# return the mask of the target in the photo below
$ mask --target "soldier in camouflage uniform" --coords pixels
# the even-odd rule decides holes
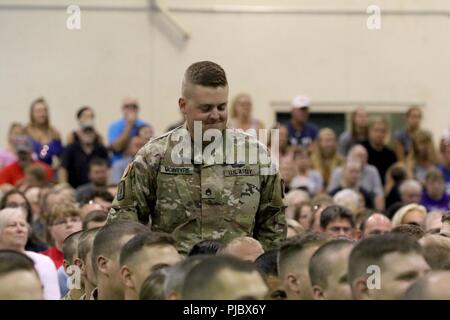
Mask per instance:
[[[267,156],[267,149],[253,137],[240,131],[226,129],[227,113],[228,87],[225,73],[221,67],[214,63],[205,61],[192,64],[186,71],[182,88],[182,96],[179,100],[180,109],[186,120],[185,124],[149,142],[139,151],[134,160],[124,172],[113,206],[109,213],[108,222],[117,219],[131,219],[151,226],[152,230],[170,233],[176,238],[180,252],[186,254],[194,244],[204,239],[216,239],[226,242],[240,236],[250,236],[260,241],[266,250],[279,245],[286,237],[286,227],[283,200],[283,187],[277,170],[273,170],[273,164],[260,161],[253,162],[247,156],[244,161],[229,161],[230,150],[235,150],[236,159],[240,147],[247,151],[253,148],[259,148],[257,153]],[[201,123],[200,130],[201,135],[211,128],[223,133],[223,143],[211,153],[212,157],[206,159],[194,146],[187,153],[179,152],[180,141],[187,136],[189,140],[197,135],[194,131],[194,121]],[[223,163],[213,161],[218,158],[223,158]],[[224,142],[228,140],[234,142],[230,145]]]

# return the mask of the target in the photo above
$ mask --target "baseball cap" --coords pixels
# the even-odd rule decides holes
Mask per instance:
[[[310,100],[308,97],[299,95],[294,98],[291,103],[292,107],[297,108],[308,108],[310,105]]]
[[[16,151],[17,152],[33,152],[33,146],[31,140],[26,136],[19,136],[14,139],[14,143]]]

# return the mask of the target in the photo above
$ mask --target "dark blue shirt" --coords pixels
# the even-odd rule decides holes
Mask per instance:
[[[316,138],[318,134],[318,127],[315,125],[311,123],[305,123],[302,130],[295,129],[290,121],[288,125],[289,143],[292,145],[307,146],[311,144]]]

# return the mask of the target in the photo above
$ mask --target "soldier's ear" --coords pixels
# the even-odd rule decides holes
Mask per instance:
[[[97,263],[97,267],[98,271],[104,274],[107,274],[108,272],[108,264],[109,260],[107,257],[103,256],[99,255],[101,256],[98,256],[96,261]]]
[[[352,291],[353,299],[356,300],[366,300],[371,298],[370,295],[369,289],[367,286],[367,279],[363,277],[356,278],[352,285]]]
[[[178,101],[180,112],[183,114],[185,114],[186,101],[185,98],[181,97],[180,97]]]
[[[312,289],[314,300],[325,300],[324,292],[323,292],[322,288],[316,285],[315,284],[312,288]]]
[[[69,261],[65,259],[63,261],[63,267],[65,272],[67,273],[67,269],[70,265]]]
[[[286,276],[286,278],[285,285],[288,291],[293,292],[297,294],[301,293],[300,292],[299,280],[298,279],[294,274],[290,273]]]
[[[85,275],[86,271],[85,273],[85,265],[81,259],[77,257],[77,258],[74,259],[74,265],[78,267],[80,269],[81,273],[81,274]]]
[[[125,265],[121,267],[120,271],[120,275],[121,281],[123,286],[129,288],[134,288],[134,284],[131,278],[131,273],[128,267],[128,266]]]

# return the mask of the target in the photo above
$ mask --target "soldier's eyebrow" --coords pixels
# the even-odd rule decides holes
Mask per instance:
[[[150,269],[151,272],[154,272],[158,270],[166,267],[170,267],[171,266],[165,263],[161,263],[153,265]]]

